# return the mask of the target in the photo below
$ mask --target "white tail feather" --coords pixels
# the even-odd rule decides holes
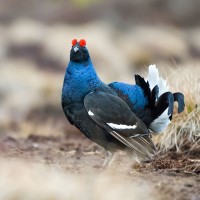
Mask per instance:
[[[171,121],[169,120],[168,109],[166,109],[163,113],[150,124],[150,129],[156,133],[159,133],[166,129],[168,125],[169,125]]]
[[[159,97],[164,93],[169,91],[169,88],[167,84],[166,80],[159,76],[158,68],[157,70],[156,65],[150,65],[149,67],[149,71],[148,80],[150,87],[151,90],[157,85],[159,89],[159,92],[158,97]],[[150,124],[150,129],[156,133],[160,133],[161,132],[165,129],[166,129],[170,122],[168,112],[168,107],[161,115]]]
[[[159,75],[158,68],[157,70],[156,65],[150,65],[149,68],[149,72],[148,79],[150,86],[151,91],[157,84],[159,88],[159,95],[157,96],[161,96],[164,93],[169,91],[169,86],[167,84],[166,80],[165,80],[161,77]]]

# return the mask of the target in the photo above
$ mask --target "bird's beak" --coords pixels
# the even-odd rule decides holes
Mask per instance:
[[[73,49],[75,53],[80,50],[79,49],[76,45],[76,47],[73,48],[75,49]]]

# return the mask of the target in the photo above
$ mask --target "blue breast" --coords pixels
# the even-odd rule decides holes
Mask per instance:
[[[66,72],[63,85],[62,94],[62,99],[66,104],[70,103],[81,102],[85,96],[87,94],[93,91],[102,84],[101,80],[99,78],[96,73],[92,64],[91,60],[90,60],[86,63],[82,63],[70,62],[66,70]]]
[[[145,95],[144,94],[143,90],[137,85],[133,85],[118,82],[114,82],[109,84],[109,86],[115,90],[121,98],[126,101],[130,106],[131,103],[131,108],[133,111],[137,111],[143,109],[148,103],[148,101]]]

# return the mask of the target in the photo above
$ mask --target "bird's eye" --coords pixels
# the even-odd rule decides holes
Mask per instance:
[[[85,47],[86,45],[86,40],[82,39],[79,41],[79,45],[82,47]]]
[[[77,39],[73,39],[72,42],[72,46],[76,45],[77,41]]]

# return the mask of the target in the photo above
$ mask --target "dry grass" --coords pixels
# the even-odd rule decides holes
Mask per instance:
[[[38,199],[42,200],[67,199],[116,199],[168,199],[174,195],[168,191],[176,191],[176,185],[181,186],[185,190],[184,182],[176,182],[173,178],[161,177],[160,170],[175,170],[199,173],[199,163],[195,159],[199,157],[200,145],[200,109],[199,105],[200,99],[200,78],[199,80],[200,69],[197,63],[192,62],[195,66],[186,65],[183,67],[176,67],[158,66],[162,73],[163,77],[168,79],[173,92],[180,91],[185,95],[186,108],[184,112],[180,115],[175,114],[172,123],[163,134],[155,138],[160,151],[157,159],[150,164],[143,164],[133,168],[129,167],[127,162],[115,163],[115,167],[105,171],[99,168],[104,159],[103,151],[98,151],[97,147],[91,142],[76,135],[72,141],[68,136],[73,134],[78,131],[68,124],[60,107],[60,96],[62,84],[63,73],[58,72],[54,73],[40,70],[32,63],[24,59],[11,59],[6,61],[0,71],[0,96],[3,108],[0,112],[0,131],[2,140],[0,146],[1,157],[7,157],[0,160],[0,200],[27,200]],[[177,152],[183,155],[180,159],[174,160],[169,156],[163,157],[162,154],[168,155],[172,152]],[[175,188],[165,187],[173,180]],[[146,179],[147,172],[152,173],[156,171],[157,174],[152,174]],[[185,160],[185,157],[192,155],[195,161],[191,160],[191,157]],[[182,200],[183,195],[178,197]],[[89,168],[84,169],[85,165]],[[191,179],[192,185],[194,180]]]
[[[123,199],[132,200],[139,199],[143,200],[150,199],[172,199],[174,194],[177,193],[176,199],[198,199],[199,187],[198,188],[199,179],[195,178],[199,171],[199,162],[188,159],[183,159],[184,156],[190,153],[194,156],[195,152],[199,152],[199,124],[200,108],[195,105],[199,102],[198,83],[198,78],[199,68],[187,68],[169,69],[173,72],[168,78],[173,91],[180,91],[185,94],[186,106],[185,112],[180,115],[175,115],[173,121],[169,127],[157,140],[160,151],[159,158],[154,160],[152,163],[136,165],[131,168],[127,162],[115,163],[115,167],[104,171],[100,166],[103,161],[102,151],[95,151],[90,141],[85,141],[77,136],[72,141],[69,137],[57,139],[69,131],[72,135],[75,130],[65,129],[66,124],[66,120],[64,116],[55,116],[55,110],[51,107],[44,108],[46,101],[37,101],[33,108],[31,101],[28,107],[29,112],[21,119],[19,123],[13,125],[12,118],[10,122],[1,123],[1,131],[11,136],[1,143],[8,146],[0,146],[3,150],[4,158],[0,158],[0,200],[31,200],[35,199],[46,200],[75,200],[79,199],[92,200],[102,200],[112,199],[119,200]],[[60,83],[52,84],[58,80],[57,77],[55,80],[51,79],[52,83],[50,87],[47,91],[51,91],[50,93],[40,88],[48,88],[48,80],[44,79],[40,87],[38,84],[34,94],[39,98],[41,94],[43,99],[47,98],[47,102],[60,105],[58,99],[52,102],[51,97],[52,90],[57,95],[59,94],[58,90]],[[174,159],[170,157],[162,157],[160,154],[169,154],[169,152],[179,152],[184,155],[178,159]],[[174,81],[177,74],[181,75],[178,79]],[[12,110],[11,104],[6,108]],[[35,75],[32,70],[32,76],[37,76],[37,72]],[[35,134],[30,138],[28,135]],[[50,113],[46,111],[53,109]]]
[[[199,76],[200,72],[200,67],[198,67],[198,64],[194,64],[194,66],[187,65],[183,67],[177,67],[177,69],[171,70],[172,74],[166,73],[169,74],[168,79],[170,86],[174,92],[178,91],[182,92],[185,96],[185,102],[186,106],[184,112],[180,114],[175,114],[173,118],[172,122],[165,132],[156,139],[158,143],[161,153],[166,153],[173,150],[179,153],[183,153],[185,155],[189,155],[194,154],[198,157],[198,153],[196,153],[200,151],[200,95],[200,80]],[[165,77],[165,72],[163,76]]]

